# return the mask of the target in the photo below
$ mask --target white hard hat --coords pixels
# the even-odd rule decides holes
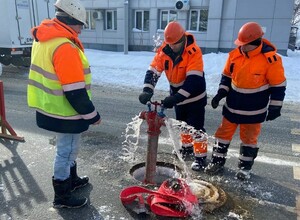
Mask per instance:
[[[81,22],[85,25],[87,25],[86,20],[86,12],[85,8],[80,1],[81,0],[57,0],[55,4],[53,5],[63,11],[73,18]]]

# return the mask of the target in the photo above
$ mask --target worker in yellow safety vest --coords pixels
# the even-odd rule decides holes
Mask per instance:
[[[73,195],[71,192],[88,184],[89,180],[88,176],[80,177],[77,174],[77,167],[76,160],[79,150],[80,138],[80,134],[88,129],[90,125],[95,125],[100,124],[101,120],[100,116],[93,104],[91,100],[91,73],[88,61],[84,53],[84,49],[82,44],[78,37],[81,32],[82,27],[86,24],[86,11],[80,0],[57,0],[55,4],[56,10],[56,17],[50,20],[46,18],[39,26],[32,28],[32,33],[34,40],[32,48],[32,54],[28,87],[28,105],[36,110],[36,122],[39,127],[46,130],[56,132],[56,154],[54,164],[54,174],[52,178],[52,182],[55,194],[53,204],[53,208],[77,208],[87,204],[87,198],[81,198]]]

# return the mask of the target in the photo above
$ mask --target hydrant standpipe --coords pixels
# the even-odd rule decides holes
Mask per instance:
[[[163,108],[161,108],[161,112],[157,113],[157,106],[161,104],[157,102],[152,102],[147,106],[149,107],[149,111],[145,111],[141,112],[139,117],[147,122],[148,126],[148,131],[147,129],[148,137],[148,144],[147,149],[146,162],[145,166],[146,166],[145,178],[144,183],[149,184],[155,184],[156,164],[157,160],[157,156],[158,142],[159,134],[161,133],[160,128],[164,123],[164,119]],[[151,109],[151,105],[154,105],[155,108],[153,112]]]

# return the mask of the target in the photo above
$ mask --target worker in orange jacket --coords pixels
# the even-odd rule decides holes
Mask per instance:
[[[166,26],[164,33],[164,43],[158,48],[157,52],[148,69],[145,76],[143,92],[140,94],[139,99],[142,104],[146,104],[152,98],[155,86],[162,72],[164,71],[170,84],[170,95],[163,100],[162,103],[165,108],[170,108],[175,107],[176,119],[183,121],[197,130],[205,131],[204,126],[205,107],[207,103],[206,84],[204,76],[202,54],[200,47],[196,44],[196,40],[192,34],[186,32],[179,22],[173,21]],[[193,154],[193,140],[188,131],[182,133],[182,147],[180,151],[183,157],[189,154]],[[195,160],[192,165],[192,169],[197,170],[204,168],[207,154],[207,149],[201,149],[195,151]]]
[[[217,94],[212,100],[211,104],[213,108],[217,108],[221,99],[227,97],[222,111],[223,117],[222,122],[215,134],[216,144],[213,148],[211,161],[205,169],[205,173],[214,174],[223,169],[226,159],[226,155],[229,145],[238,126],[240,126],[240,137],[241,141],[238,167],[239,169],[235,176],[241,180],[250,179],[250,172],[259,149],[257,145],[257,141],[261,130],[261,123],[265,121],[273,120],[280,116],[286,89],[286,80],[281,58],[276,52],[276,47],[266,39],[262,38],[264,33],[260,25],[254,22],[248,22],[242,26],[235,41],[237,48],[230,52],[223,71]]]
[[[77,175],[77,165],[76,161],[80,148],[80,141],[81,133],[87,130],[90,125],[97,125],[101,123],[101,118],[91,99],[91,72],[88,60],[84,52],[84,48],[78,37],[83,27],[86,23],[86,11],[80,0],[57,0],[55,4],[56,11],[55,18],[43,20],[41,24],[32,29],[32,35],[34,39],[31,56],[31,63],[29,75],[27,94],[28,94],[28,106],[36,110],[36,123],[41,128],[56,133],[56,152],[53,169],[52,183],[54,192],[53,208],[79,208],[89,203],[88,199],[72,192],[87,185],[90,179],[86,176],[81,177]]]

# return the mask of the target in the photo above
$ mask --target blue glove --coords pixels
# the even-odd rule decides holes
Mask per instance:
[[[150,101],[151,97],[152,99],[153,93],[143,92],[139,95],[139,100],[142,104],[146,105],[144,104],[147,104],[148,101]]]
[[[270,121],[275,119],[279,117],[280,116],[281,116],[280,110],[281,112],[281,106],[272,106],[270,105],[268,109],[268,115],[267,113],[266,121]]]

